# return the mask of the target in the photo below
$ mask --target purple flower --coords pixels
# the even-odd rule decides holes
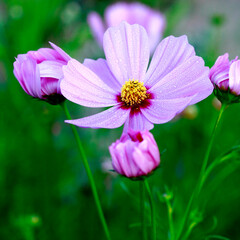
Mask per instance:
[[[98,114],[80,119],[65,121],[80,127],[103,128],[115,128],[119,127],[125,123],[124,132],[129,128],[136,130],[149,130],[153,128],[153,123],[158,124],[167,122],[172,119],[175,115],[183,111],[186,106],[197,103],[211,94],[213,87],[208,77],[209,69],[205,67],[203,59],[195,55],[194,49],[188,42],[186,36],[176,38],[172,36],[166,38],[158,45],[148,69],[149,59],[149,47],[148,38],[145,29],[139,25],[130,25],[124,22],[117,27],[108,28],[104,36],[104,48],[106,59],[92,60],[88,59],[82,64],[73,59],[68,62],[67,66],[63,66],[64,78],[61,84],[62,94],[71,101],[87,107],[112,107]]]
[[[228,53],[223,54],[225,55],[219,56],[214,65],[211,69],[209,75],[210,79],[212,82],[215,88],[214,92],[215,94],[221,102],[231,103],[235,102],[239,102],[239,98],[238,97],[240,94],[240,59],[239,61],[237,57],[229,62],[229,57]]]
[[[109,147],[110,152],[112,159],[112,163],[114,170],[120,174],[130,178],[134,177],[138,177],[142,176],[147,175],[155,169],[160,163],[160,155],[157,144],[152,134],[148,131],[138,132],[129,129],[128,134],[123,134],[120,140],[118,140]]]
[[[91,28],[93,34],[95,38],[101,47],[103,44],[103,36],[108,27],[118,26],[122,21],[126,21],[130,24],[138,24],[143,26],[146,30],[148,34],[150,47],[151,52],[153,52],[159,42],[162,38],[163,32],[165,28],[166,23],[164,15],[159,12],[154,10],[143,4],[137,2],[133,3],[128,3],[120,2],[112,5],[106,8],[104,15],[104,22],[98,13],[93,12],[88,15],[88,22]]]
[[[42,48],[36,51],[30,51],[25,54],[18,55],[14,64],[14,74],[17,79],[25,92],[35,98],[38,98],[47,101],[52,104],[57,104],[64,100],[64,98],[61,93],[60,86],[60,82],[63,78],[62,66],[67,64],[67,63],[71,58],[61,49],[52,43],[50,43],[54,50],[47,48]]]

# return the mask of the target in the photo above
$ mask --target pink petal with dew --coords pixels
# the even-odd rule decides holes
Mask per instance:
[[[232,92],[236,94],[236,95],[240,95],[240,60],[233,62],[230,67],[229,76],[229,87],[231,91]]]
[[[184,110],[184,109],[191,101],[194,96],[189,97],[172,99],[168,99],[156,100],[155,99],[151,100],[151,106],[147,108],[142,108],[141,111],[144,116],[151,122],[155,124],[159,124],[169,122],[173,117],[174,119],[175,115]]]
[[[141,3],[136,2],[134,3],[117,3],[107,8],[105,15],[105,18],[108,26],[116,26],[122,22],[122,21],[126,21],[130,24],[138,24],[143,26],[147,32],[149,39],[151,53],[155,49],[159,42],[162,37],[163,33],[166,23],[165,18],[160,12],[156,11]]]
[[[22,82],[20,83],[25,91],[30,95],[37,98],[42,98],[41,91],[41,86],[39,69],[36,62],[32,59],[29,57],[28,56],[27,60],[23,61],[21,64]]]
[[[165,76],[178,66],[187,61],[190,57],[195,56],[195,52],[193,47],[189,44],[186,36],[176,37],[170,36],[161,41],[161,42],[154,53],[153,57],[146,75],[145,78],[145,85],[149,87],[151,87],[158,82]]]
[[[116,94],[114,90],[112,89],[99,78],[95,73],[85,66],[77,61],[73,59],[68,62],[67,66],[63,66],[64,79],[61,82],[61,91],[64,96],[69,100],[78,104],[88,107],[103,107],[112,106],[117,104]]]
[[[154,95],[154,99],[160,100],[163,99],[170,99],[190,97],[194,97],[189,104],[194,104],[204,99],[210,95],[213,90],[213,86],[208,76],[209,72],[209,68],[204,66],[204,62],[202,58],[195,56],[188,60],[177,67],[172,71],[168,74],[151,88],[148,90]]]
[[[108,7],[105,12],[105,16],[106,26],[110,27],[119,25],[122,21],[126,21],[130,24],[138,24],[143,26],[147,32],[149,37],[151,53],[154,50],[162,37],[164,29],[166,24],[165,21],[165,17],[159,12],[154,10],[143,4],[137,2],[131,3],[118,2]]]
[[[139,25],[130,25],[126,22],[122,22],[119,27],[112,27],[108,29],[104,35],[103,45],[108,65],[112,72],[116,78],[122,85],[130,79],[135,79],[143,82],[149,59],[149,50],[148,37],[146,32],[144,28]]]
[[[123,131],[123,134],[128,132],[129,129],[141,131],[145,130],[149,130],[153,129],[154,126],[153,125],[141,112],[137,112],[139,113],[130,114],[125,123]]]
[[[48,43],[56,50],[56,52],[60,55],[61,59],[59,60],[63,60],[67,62],[72,58],[68,55],[68,54],[59,47],[53,43],[51,42]]]
[[[104,111],[94,115],[87,117],[79,119],[73,120],[69,120],[65,121],[65,122],[76,125],[76,126],[90,128],[106,128],[108,129],[117,128],[124,124],[130,112],[130,109],[125,110],[121,109],[118,105],[108,109]]]
[[[54,61],[45,61],[39,64],[38,65],[40,73],[40,76],[43,77],[59,79],[62,79],[63,77],[63,73],[62,69],[64,62]]]
[[[91,60],[93,59],[85,59],[83,65],[87,67],[91,70],[103,81],[111,88],[115,90],[116,92],[121,93],[121,89],[122,85],[116,79],[113,75],[109,68],[105,59]]]
[[[88,15],[87,20],[87,21],[91,29],[93,35],[97,41],[100,46],[102,47],[103,43],[103,36],[106,29],[104,25],[103,21],[101,17],[98,13],[94,12],[92,12]]]

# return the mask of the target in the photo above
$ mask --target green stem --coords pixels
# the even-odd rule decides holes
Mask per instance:
[[[196,186],[188,203],[183,220],[178,233],[177,239],[179,239],[186,223],[190,210],[192,206],[192,203],[194,199],[198,198],[199,194],[201,191],[203,185],[204,179],[204,177],[208,161],[209,157],[211,151],[215,136],[217,127],[218,127],[220,120],[225,109],[227,105],[223,103],[222,105],[217,119],[213,130],[209,144],[205,155],[200,173]],[[191,231],[186,233],[188,234],[188,236],[193,228],[194,227],[187,229]]]
[[[175,238],[174,228],[173,224],[172,213],[173,210],[171,205],[170,200],[169,198],[165,198],[168,211],[168,215],[169,225],[171,238],[169,239],[174,240]]]
[[[77,130],[75,126],[71,124],[70,126],[74,135],[80,153],[82,157],[83,163],[84,166],[89,180],[93,195],[97,209],[104,231],[108,240],[110,240],[111,239],[107,224],[104,216],[100,202],[97,191],[93,176],[87,159],[84,149],[79,136],[77,132]],[[63,109],[68,120],[71,120],[71,116],[66,105],[65,100],[61,105]]]
[[[198,182],[197,186],[198,185],[199,185],[198,187],[197,196],[196,196],[197,198],[199,194],[203,185],[202,183],[203,177],[205,173],[209,157],[212,147],[216,133],[216,130],[218,126],[223,113],[226,107],[226,104],[223,103],[220,110],[218,117],[213,130],[209,145],[208,146],[205,156],[202,166]]]
[[[140,191],[140,206],[141,220],[142,234],[142,238],[143,240],[147,240],[146,224],[145,211],[145,190],[143,181],[139,181]]]
[[[149,196],[150,205],[151,209],[151,215],[152,231],[152,239],[155,240],[156,240],[156,221],[155,210],[153,198],[149,185],[147,179],[145,179],[144,182],[145,186]]]
[[[223,157],[219,159],[216,159],[206,170],[204,175],[203,176],[202,181],[202,185],[203,185],[205,181],[208,177],[209,175],[215,167],[223,162],[225,162],[227,160],[232,158],[232,155],[230,154],[228,155]]]
[[[182,239],[180,240],[186,240],[189,236],[190,235],[192,230],[197,224],[198,223],[195,222],[191,223],[191,224],[188,229],[186,233]]]

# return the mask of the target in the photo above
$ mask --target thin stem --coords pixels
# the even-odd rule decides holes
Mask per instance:
[[[97,209],[104,231],[108,240],[110,240],[111,239],[107,224],[104,216],[100,202],[97,191],[93,176],[89,165],[88,162],[84,149],[79,136],[77,132],[77,130],[75,126],[71,124],[70,126],[74,135],[80,153],[82,157],[83,163],[84,166],[89,180],[93,195]],[[66,105],[65,100],[61,105],[63,109],[68,120],[71,120],[71,116]]]
[[[174,228],[173,224],[172,213],[173,210],[171,205],[170,200],[169,198],[165,198],[168,211],[168,215],[169,225],[171,238],[169,239],[174,240],[175,238]]]
[[[203,175],[201,184],[203,185],[205,181],[208,177],[209,175],[216,166],[227,160],[231,158],[233,156],[230,154],[228,155],[223,157],[219,159],[218,159],[211,164],[206,170],[204,175]]]
[[[146,224],[145,211],[145,189],[143,181],[139,181],[140,191],[140,206],[141,220],[142,234],[142,238],[143,240],[147,240]]]
[[[191,224],[188,229],[186,233],[182,239],[180,240],[184,240],[188,238],[191,233],[192,230],[197,224],[198,223],[195,222],[191,223]]]
[[[205,173],[205,172],[207,165],[209,157],[211,151],[215,136],[217,127],[218,127],[220,120],[224,111],[226,107],[226,104],[223,103],[220,110],[218,117],[213,130],[209,145],[208,146],[205,156],[202,166],[199,178],[199,185],[197,193],[197,197],[198,196],[201,190],[202,186],[202,182],[203,176]]]
[[[222,105],[217,119],[212,133],[208,147],[205,155],[200,173],[196,186],[188,203],[183,220],[178,233],[177,239],[181,238],[180,237],[187,220],[190,210],[191,209],[193,200],[196,199],[201,191],[203,185],[204,179],[204,177],[208,161],[209,157],[213,145],[214,137],[215,139],[216,130],[218,126],[223,113],[227,105],[223,103]],[[188,235],[189,235],[193,227],[192,227],[188,233]]]
[[[153,198],[149,185],[147,179],[145,179],[144,182],[145,186],[149,196],[150,205],[151,209],[151,215],[152,231],[152,239],[155,240],[156,240],[156,221],[155,210]]]

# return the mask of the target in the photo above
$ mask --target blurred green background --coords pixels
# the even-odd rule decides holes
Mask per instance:
[[[92,196],[87,177],[82,165],[71,130],[64,122],[65,117],[61,108],[33,99],[23,91],[13,74],[13,60],[18,54],[44,47],[49,47],[48,41],[54,42],[75,58],[81,61],[86,57],[95,59],[104,55],[94,40],[86,21],[87,15],[92,9],[103,15],[104,9],[114,1],[85,0],[80,1],[60,0],[0,0],[0,100],[1,104],[0,123],[0,240],[50,240],[105,239]],[[187,203],[195,184],[218,111],[213,105],[214,95],[197,105],[197,116],[192,120],[185,117],[179,117],[169,123],[155,126],[153,132],[161,152],[161,166],[149,180],[154,193],[157,214],[158,240],[169,239],[166,203],[160,201],[157,196],[164,194],[166,185],[173,194],[173,218],[177,227],[185,211]],[[142,2],[164,13],[167,18],[167,26],[165,36],[172,34],[177,36],[186,34],[196,50],[197,54],[203,57],[208,67],[212,66],[218,55],[229,52],[231,59],[238,55],[240,48],[239,14],[240,2],[236,0],[203,0],[199,1],[177,0],[146,0]],[[133,225],[139,222],[138,183],[115,175],[105,169],[110,158],[108,146],[121,135],[122,128],[113,130],[99,129],[78,129],[82,140],[94,175],[106,218],[114,240],[133,239],[140,239],[140,227]],[[201,211],[203,220],[193,231],[189,239],[216,239],[205,236],[220,234],[230,239],[240,239],[240,192],[239,188],[240,176],[239,161],[229,161],[215,170],[198,201]],[[216,137],[210,161],[232,147],[240,144],[240,104],[229,106],[224,115]],[[68,102],[72,117],[78,118],[100,110],[84,108]]]

